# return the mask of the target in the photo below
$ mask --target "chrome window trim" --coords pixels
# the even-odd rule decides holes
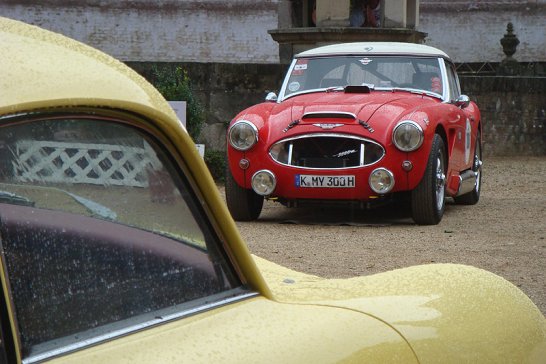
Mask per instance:
[[[447,74],[446,63],[445,59],[441,58],[438,59],[438,60],[441,72],[442,80],[442,86],[443,90],[442,93],[442,97],[443,103],[448,103],[450,102],[449,97],[450,94],[449,89],[449,83]]]
[[[124,328],[120,329],[88,339],[77,342],[38,354],[30,356],[22,360],[23,364],[37,363],[46,360],[50,360],[56,357],[83,349],[92,346],[96,345],[124,336],[135,333],[154,326],[166,323],[192,315],[253,297],[260,295],[256,292],[246,292],[233,297],[225,298],[221,300],[205,304],[192,308],[164,316],[158,316],[151,320]]]
[[[280,165],[299,169],[312,170],[330,170],[353,169],[371,166],[380,162],[386,156],[386,150],[381,144],[373,140],[366,138],[353,135],[338,133],[314,133],[312,134],[308,134],[282,139],[272,144],[268,152],[270,158],[276,163]],[[289,143],[289,150],[288,163],[292,163],[292,153],[293,145],[292,141],[297,140],[311,138],[315,137],[334,137],[357,140],[374,144],[380,147],[383,155],[375,162],[368,164],[363,164],[364,155],[363,153],[365,148],[363,144],[360,145],[360,165],[340,168],[327,168],[307,167],[297,166],[290,164],[282,163],[278,161],[272,156],[271,151],[272,147],[280,143]]]
[[[279,92],[277,103],[279,103],[283,101],[283,100],[287,98],[285,92],[288,86],[289,75],[292,73],[295,66],[297,62],[297,58],[293,58],[289,68],[285,74],[282,76],[284,76],[283,83]]]

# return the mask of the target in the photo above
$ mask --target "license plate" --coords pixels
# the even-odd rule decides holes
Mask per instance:
[[[309,188],[316,188],[320,187],[325,188],[354,188],[356,184],[356,180],[354,175],[331,176],[315,175],[296,175],[295,181],[296,187]]]

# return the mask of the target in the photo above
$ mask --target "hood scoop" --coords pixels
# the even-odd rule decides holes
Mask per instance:
[[[339,119],[356,120],[356,116],[352,113],[348,112],[328,111],[321,111],[317,112],[308,112],[303,115],[300,120],[304,121],[310,119],[316,120],[317,119]]]

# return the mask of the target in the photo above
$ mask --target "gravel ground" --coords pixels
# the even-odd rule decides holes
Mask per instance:
[[[448,203],[444,217],[440,224],[435,226],[417,226],[409,218],[392,208],[368,211],[347,211],[343,209],[289,209],[277,203],[266,202],[259,221],[237,224],[252,253],[298,271],[330,278],[341,278],[372,274],[402,267],[437,262],[469,264],[494,272],[518,286],[535,302],[542,312],[546,315],[546,157],[521,158],[490,158],[485,161],[481,199],[476,206],[462,206]]]

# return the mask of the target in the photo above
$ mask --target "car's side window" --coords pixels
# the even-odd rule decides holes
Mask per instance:
[[[9,283],[18,332],[26,356],[40,355],[64,346],[129,330],[136,326],[145,326],[188,310],[196,310],[206,301],[207,305],[235,295],[234,290],[244,292],[239,279],[221,247],[218,238],[179,168],[169,159],[160,144],[141,131],[113,120],[75,116],[16,122],[0,128],[0,241],[4,273]]]

